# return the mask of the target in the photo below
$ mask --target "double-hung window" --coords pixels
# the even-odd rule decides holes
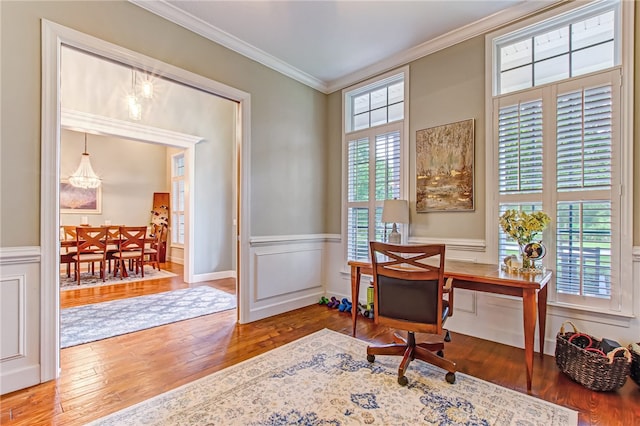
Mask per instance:
[[[493,93],[489,144],[495,171],[487,183],[495,188],[495,203],[489,206],[489,217],[494,220],[508,209],[520,209],[528,212],[544,210],[553,220],[542,240],[549,250],[545,264],[553,270],[555,284],[550,290],[550,300],[556,304],[600,311],[630,313],[630,305],[623,298],[632,291],[622,278],[626,272],[621,259],[623,250],[630,251],[631,241],[624,238],[631,231],[629,221],[622,223],[624,209],[630,209],[630,182],[624,182],[624,170],[631,165],[621,157],[633,141],[623,139],[622,56],[621,4],[617,2],[596,2],[501,36],[490,35]],[[500,258],[518,251],[517,245],[497,227],[497,253]]]
[[[172,222],[171,231],[171,242],[175,245],[184,245],[185,223],[185,161],[184,154],[180,153],[172,156],[172,189],[171,218]]]
[[[368,260],[369,240],[385,241],[393,224],[382,223],[382,207],[385,199],[404,198],[405,192],[406,169],[405,148],[405,120],[407,103],[405,83],[408,71],[406,68],[398,72],[392,73],[343,92],[344,128],[344,155],[345,159],[343,233],[346,243],[346,260]]]

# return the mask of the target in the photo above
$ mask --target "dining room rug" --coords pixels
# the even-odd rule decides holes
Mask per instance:
[[[122,425],[345,425],[359,424],[388,425],[447,424],[500,425],[577,425],[577,412],[461,373],[456,374],[456,383],[450,384],[444,380],[445,370],[417,360],[412,363],[407,373],[409,383],[405,388],[397,384],[398,357],[378,356],[373,364],[366,361],[366,342],[325,329],[295,341],[90,423],[95,426]]]
[[[171,323],[236,308],[236,296],[208,286],[195,287],[117,300],[61,309],[60,314],[60,332],[61,348],[65,348]]]
[[[122,284],[166,278],[175,277],[177,274],[164,270],[159,270],[155,269],[150,265],[144,265],[144,278],[140,272],[128,271],[129,276],[121,279],[119,275],[115,277],[111,274],[107,275],[104,283],[100,277],[99,272],[92,274],[88,272],[81,272],[80,276],[81,280],[79,286],[72,270],[71,277],[67,277],[66,271],[61,271],[60,278],[60,290],[62,291],[96,287]]]

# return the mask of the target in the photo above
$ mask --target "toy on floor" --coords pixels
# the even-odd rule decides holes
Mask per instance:
[[[342,312],[351,312],[352,307],[352,303],[346,298],[343,298],[341,302],[338,307],[339,311]]]
[[[327,297],[322,296],[319,301],[318,305],[328,304],[329,300],[329,299],[325,298]]]

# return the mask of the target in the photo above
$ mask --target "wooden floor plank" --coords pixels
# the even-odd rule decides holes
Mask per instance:
[[[195,380],[324,328],[328,328],[347,335],[351,332],[351,315],[323,306],[315,305],[248,324],[237,324],[235,309],[61,350],[61,376],[56,380],[5,395],[0,397],[0,425],[80,425]],[[580,425],[640,425],[640,388],[630,380],[619,391],[611,393],[592,392],[573,382],[557,370],[553,356],[535,356],[532,396],[578,410]],[[452,332],[452,342],[446,345],[445,355],[457,363],[459,371],[526,394],[524,350]],[[181,280],[182,270],[180,265],[166,263],[164,267],[180,275],[173,278],[61,292],[61,308],[162,292],[189,287]],[[358,338],[371,342],[391,343],[393,330],[375,326],[372,320],[361,318],[358,323]],[[235,281],[228,279],[203,283],[231,293],[235,293]]]

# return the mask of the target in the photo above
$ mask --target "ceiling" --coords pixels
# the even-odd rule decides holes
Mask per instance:
[[[376,74],[406,63],[509,22],[565,0],[427,0],[417,1],[310,0],[198,1],[172,0],[153,1],[129,0],[135,4],[323,92],[330,93]]]

